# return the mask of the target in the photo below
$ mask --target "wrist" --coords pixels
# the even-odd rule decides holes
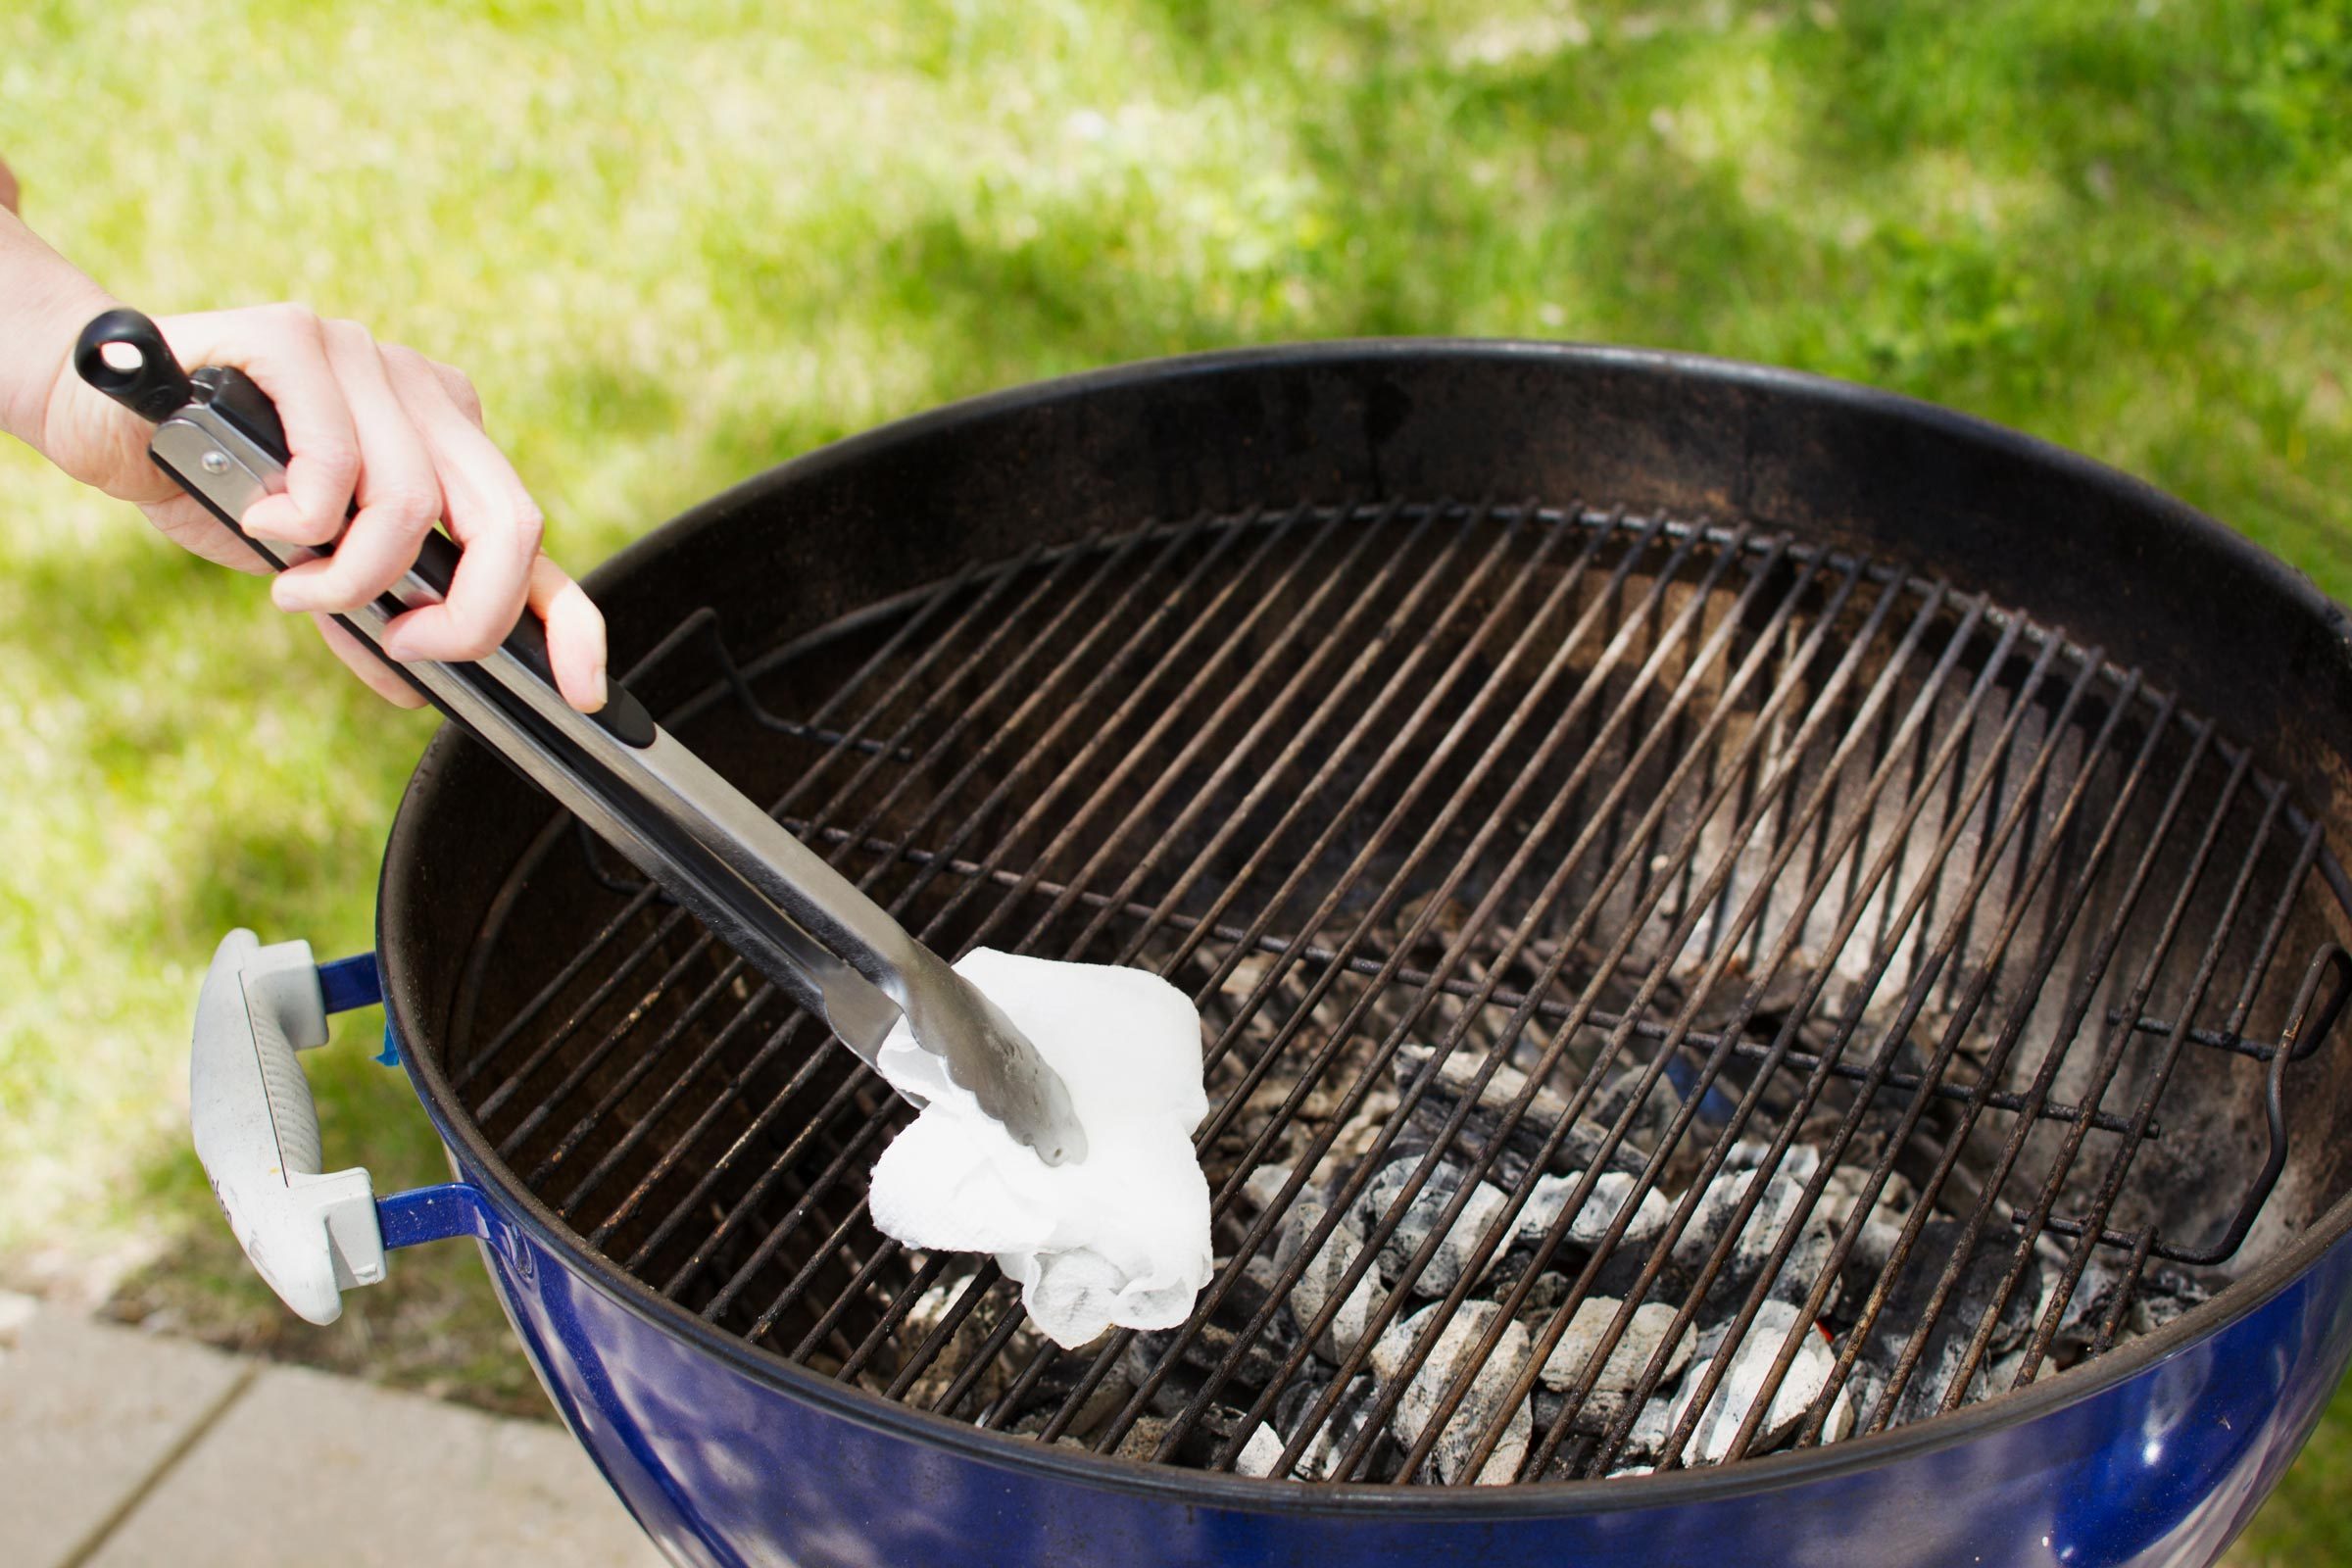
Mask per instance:
[[[0,211],[0,428],[55,460],[45,436],[61,383],[69,374],[73,345],[83,323],[115,303],[105,290],[37,237],[11,213]]]

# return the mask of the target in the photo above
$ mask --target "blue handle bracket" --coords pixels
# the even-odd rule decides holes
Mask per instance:
[[[369,952],[320,964],[318,971],[324,1010],[330,1015],[380,1004],[382,1000],[381,978],[376,956]]]
[[[486,1238],[491,1234],[491,1219],[475,1187],[465,1183],[448,1183],[409,1190],[376,1200],[376,1212],[384,1248],[389,1250],[464,1236]]]
[[[449,1183],[409,1190],[376,1200],[377,1218],[384,1248],[390,1250],[462,1236],[487,1237],[490,1233],[490,1220],[477,1190],[466,1183]],[[375,954],[365,953],[318,965],[318,976],[324,1009],[329,1015],[380,1004],[382,1001],[381,973]],[[378,1063],[389,1066],[400,1065],[398,1038],[387,1018]]]

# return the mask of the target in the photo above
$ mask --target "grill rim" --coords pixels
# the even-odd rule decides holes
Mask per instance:
[[[595,1252],[507,1166],[474,1124],[439,1066],[440,1029],[423,1016],[422,987],[409,983],[401,934],[428,915],[403,870],[429,858],[433,786],[471,741],[445,724],[428,746],[404,794],[388,839],[378,886],[377,921],[388,1016],[404,1044],[400,1059],[436,1132],[502,1217],[621,1306],[759,1381],[882,1434],[908,1438],[988,1464],[1162,1497],[1213,1501],[1247,1510],[1348,1515],[1400,1511],[1416,1519],[1491,1520],[1586,1514],[1694,1503],[1813,1482],[1965,1443],[2092,1398],[2268,1305],[2352,1232],[2352,1192],[2332,1203],[2290,1244],[2203,1305],[2077,1366],[1943,1414],[1839,1442],[1716,1466],[1642,1476],[1522,1482],[1492,1488],[1312,1484],[1156,1464],[1078,1451],[971,1426],[825,1378],[709,1323]],[[587,575],[590,591],[606,594],[659,556],[786,489],[971,425],[1038,407],[1201,374],[1450,359],[1509,364],[1535,360],[1685,378],[1786,397],[1791,394],[1939,430],[2008,461],[2060,470],[2134,513],[2145,525],[2186,536],[2345,637],[2346,614],[2292,569],[2180,500],[2093,460],[1991,422],[1908,397],[1793,370],[1666,351],[1509,340],[1389,338],[1213,352],[1144,362],[1019,386],[931,410],[820,448],[731,487],[631,544]],[[2331,852],[2320,858],[2324,882],[2352,914],[2352,894]]]

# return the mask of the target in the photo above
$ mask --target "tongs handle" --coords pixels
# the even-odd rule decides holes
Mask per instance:
[[[542,627],[527,613],[501,648],[480,662],[394,662],[381,648],[391,618],[443,596],[457,561],[456,544],[433,529],[415,566],[389,594],[335,618],[433,704],[588,823],[761,972],[796,997],[871,1065],[902,1014],[920,1045],[945,1058],[951,1077],[1050,1164],[1085,1157],[1085,1141],[1062,1083],[1002,1012],[856,887],[658,725],[629,692],[610,682],[605,709],[581,715],[555,691]],[[250,504],[283,487],[288,452],[281,424],[266,393],[233,368],[182,371],[152,320],[133,311],[112,310],[89,322],[75,347],[75,368],[91,385],[156,424],[151,459],[275,570],[319,553],[250,536],[239,523]]]
[[[265,463],[240,460],[227,444],[216,441],[201,450],[191,438],[195,471],[186,473],[165,446],[151,447],[151,459],[273,571],[314,556],[333,554],[333,544],[312,549],[257,539],[240,525],[244,507],[280,484],[290,454],[279,416],[268,396],[241,370],[214,366],[184,372],[151,318],[132,309],[115,309],[90,320],[76,342],[75,370],[86,382],[160,427],[199,410],[221,429],[238,437]],[[624,687],[609,680],[607,703],[590,719],[617,739],[637,748],[652,743],[656,726],[645,707]],[[447,595],[460,560],[460,547],[439,527],[427,529],[411,571],[435,596]],[[543,624],[525,613],[505,640],[503,649],[552,691],[554,680]],[[336,617],[389,667],[431,701],[436,694],[407,665],[382,655],[373,638],[347,617]],[[397,615],[409,607],[387,594],[380,608]],[[492,683],[453,671],[453,676],[480,689]]]

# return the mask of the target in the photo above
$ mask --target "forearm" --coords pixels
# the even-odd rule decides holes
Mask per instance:
[[[44,422],[58,376],[66,372],[74,340],[83,322],[115,303],[105,291],[37,236],[13,213],[0,209],[0,428],[45,453]]]

